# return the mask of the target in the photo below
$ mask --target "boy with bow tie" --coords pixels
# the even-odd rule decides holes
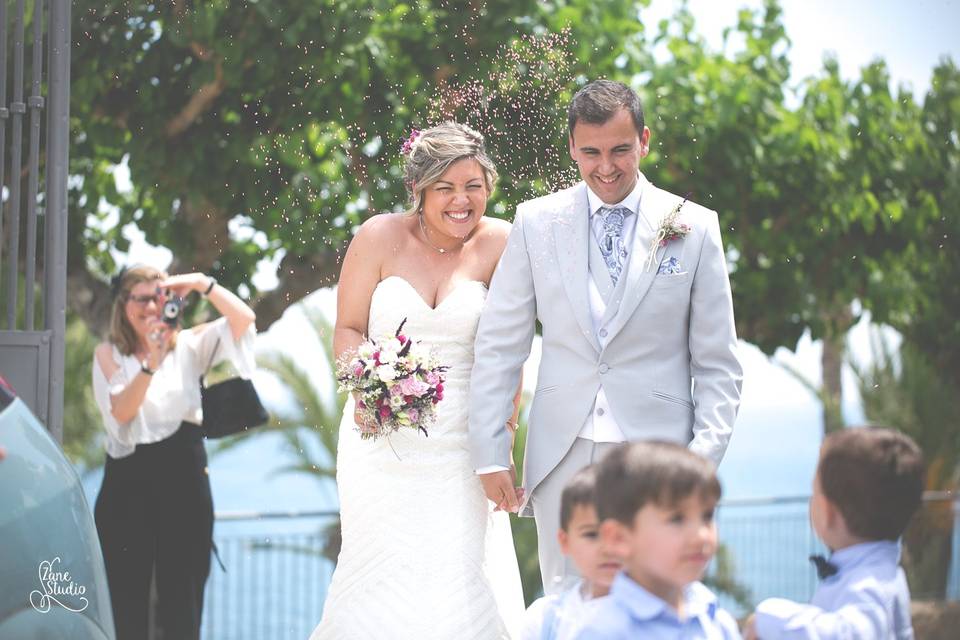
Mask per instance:
[[[810,504],[811,521],[816,534],[832,552],[829,560],[813,556],[821,581],[809,606],[776,597],[760,603],[748,624],[745,636],[748,640],[859,638],[877,640],[913,640],[909,591],[904,572],[899,565],[900,552],[899,539],[921,501],[924,476],[922,454],[915,442],[906,435],[891,429],[866,427],[847,429],[827,436],[822,446]]]

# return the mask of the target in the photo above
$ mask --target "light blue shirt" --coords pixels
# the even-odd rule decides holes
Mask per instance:
[[[736,622],[730,614],[719,608],[716,596],[700,582],[691,583],[683,590],[685,619],[680,619],[675,611],[666,602],[650,593],[622,572],[615,577],[610,596],[604,599],[586,622],[578,640],[642,639],[647,640],[725,640],[741,638]]]
[[[583,597],[584,582],[580,580],[570,588],[560,593],[545,596],[537,600],[527,609],[519,640],[573,640],[582,628],[586,619],[600,604],[606,597],[587,599]]]
[[[829,561],[839,569],[836,574],[821,581],[809,605],[778,598],[767,599],[757,606],[755,620],[757,635],[764,640],[838,639],[851,640],[912,640],[914,636],[910,616],[910,596],[904,572],[899,565],[900,547],[897,542],[881,541],[856,545],[835,551]]]

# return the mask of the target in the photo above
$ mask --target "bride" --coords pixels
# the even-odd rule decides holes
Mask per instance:
[[[468,399],[475,333],[491,276],[505,245],[510,224],[483,215],[497,175],[480,134],[464,125],[449,122],[412,135],[405,145],[405,181],[413,206],[405,213],[373,216],[360,227],[344,258],[339,284],[334,348],[338,357],[355,350],[366,338],[392,335],[405,318],[404,334],[432,348],[442,364],[449,366],[436,420],[426,436],[410,428],[376,440],[361,439],[362,418],[348,401],[340,428],[337,467],[343,542],[319,624],[310,638],[345,640],[401,638],[482,640],[509,638],[523,615],[523,602],[508,513],[493,510],[470,463],[467,436]]]

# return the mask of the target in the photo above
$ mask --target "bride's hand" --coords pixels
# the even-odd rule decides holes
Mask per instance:
[[[517,486],[517,476],[516,469],[515,465],[511,462],[510,473],[512,481],[515,487],[515,491],[518,504],[522,505],[525,495],[525,489],[521,486]]]
[[[361,432],[361,433],[368,434],[376,432],[377,426],[376,422],[371,422],[370,417],[361,409],[358,394],[354,393],[355,408],[354,415],[354,420]]]

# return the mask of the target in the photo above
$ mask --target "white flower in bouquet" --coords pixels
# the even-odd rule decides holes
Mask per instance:
[[[383,353],[391,353],[395,360],[398,353],[402,348],[400,340],[395,337],[387,340],[383,343],[382,347],[381,362],[384,362]]]
[[[394,366],[387,364],[383,364],[376,368],[376,374],[379,380],[383,382],[389,382],[395,380],[397,377],[397,372]]]
[[[337,372],[338,390],[358,393],[362,396],[358,409],[368,418],[364,427],[359,427],[363,439],[387,436],[401,428],[412,428],[426,435],[436,416],[435,405],[443,400],[445,366],[437,362],[431,350],[401,333],[405,319],[393,336],[386,336],[379,340],[371,339],[358,346],[356,356],[339,362]]]
[[[423,367],[427,365],[431,355],[428,349],[419,343],[413,343],[410,348],[409,357],[412,362],[417,365]]]

